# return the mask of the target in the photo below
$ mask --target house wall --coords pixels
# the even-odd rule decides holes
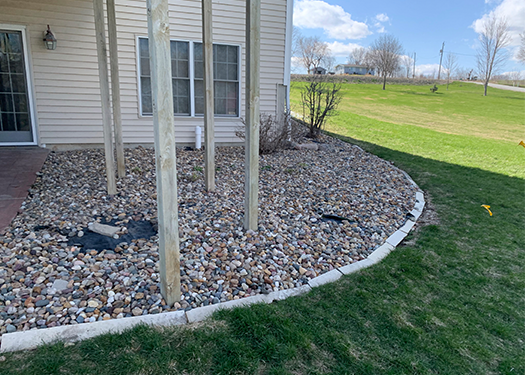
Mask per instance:
[[[38,125],[39,144],[53,146],[77,144],[103,144],[102,120],[92,1],[72,0],[0,0],[0,24],[26,25],[30,55],[29,60],[32,70]],[[124,142],[131,144],[153,143],[152,117],[140,116],[137,71],[137,36],[147,36],[146,0],[117,0],[116,8]],[[261,7],[261,112],[276,113],[277,84],[282,84],[284,79],[285,34],[286,24],[286,0],[263,0]],[[213,1],[213,37],[215,43],[240,45],[242,58],[241,91],[241,117],[244,117],[245,31],[245,1],[241,0]],[[170,7],[170,27],[172,39],[201,41],[202,35],[200,0],[172,0]],[[203,125],[202,117],[186,117],[176,116],[175,121],[176,140],[181,143],[194,143],[194,126]],[[242,124],[239,118],[215,118],[216,142],[225,143],[240,142],[233,132]],[[43,33],[48,23],[59,42],[56,51],[47,51],[43,44]]]

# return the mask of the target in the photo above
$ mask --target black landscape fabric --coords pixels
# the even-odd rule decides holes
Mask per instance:
[[[99,251],[106,250],[113,250],[121,243],[125,242],[129,244],[134,240],[141,239],[149,240],[153,236],[158,235],[152,223],[146,220],[135,221],[131,220],[127,223],[123,224],[127,229],[127,233],[121,236],[117,239],[99,234],[91,231],[86,227],[84,231],[84,236],[80,237],[76,236],[69,239],[68,245],[79,247],[81,252],[85,252],[91,250],[95,250]],[[109,222],[103,222],[102,224],[117,226],[117,220],[113,220]]]

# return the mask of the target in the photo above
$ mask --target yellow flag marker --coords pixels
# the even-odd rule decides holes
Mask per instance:
[[[519,145],[523,146],[524,148],[525,146],[525,142],[524,141],[520,141]]]
[[[488,211],[490,216],[492,216],[492,211],[491,213],[490,206],[488,205],[481,205],[481,207],[483,207]]]

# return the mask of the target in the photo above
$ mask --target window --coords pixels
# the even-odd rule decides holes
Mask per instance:
[[[213,52],[214,97],[215,111],[215,115],[238,116],[238,97],[239,89],[238,66],[238,47],[225,45],[213,45]],[[195,114],[204,114],[204,98],[203,75],[203,60],[202,43],[194,43],[195,86]]]
[[[190,87],[189,54],[189,42],[170,41],[171,50],[172,81],[173,93],[174,113],[178,115],[190,115]],[[149,48],[148,39],[144,38],[139,38],[140,67],[140,81],[141,91],[142,115],[152,115],[152,105],[151,82],[149,60]]]
[[[174,110],[176,115],[204,115],[203,60],[202,43],[171,41],[171,55]],[[240,91],[239,78],[239,47],[219,44],[214,44],[213,49],[215,116],[238,116]],[[142,115],[152,115],[151,79],[150,75],[148,38],[139,38],[139,72]],[[193,88],[190,82],[193,76],[194,83]],[[189,63],[193,59],[194,64]]]

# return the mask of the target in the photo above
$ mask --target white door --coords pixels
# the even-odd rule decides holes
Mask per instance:
[[[23,30],[11,30],[3,29],[0,25],[0,145],[34,144],[34,136],[33,132],[34,126],[31,114],[31,104],[28,77],[27,62],[27,57],[25,51]]]

